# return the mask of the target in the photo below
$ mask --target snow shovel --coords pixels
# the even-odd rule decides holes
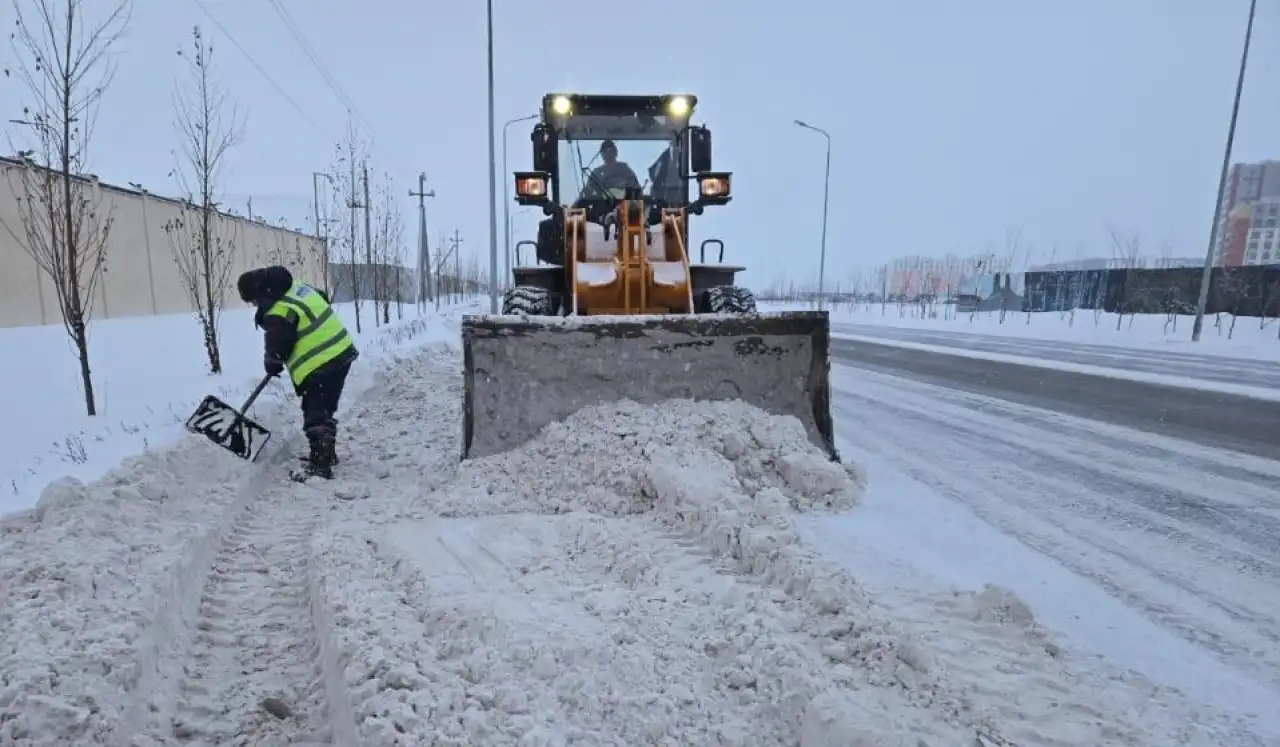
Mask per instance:
[[[271,437],[271,433],[258,423],[246,417],[244,413],[249,409],[273,377],[267,374],[254,389],[242,407],[237,409],[213,395],[206,396],[192,416],[187,420],[186,427],[190,432],[203,435],[214,443],[244,459],[255,461]]]

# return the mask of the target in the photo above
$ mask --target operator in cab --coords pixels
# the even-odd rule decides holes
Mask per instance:
[[[638,188],[642,186],[633,170],[624,162],[618,160],[618,152],[616,144],[611,140],[604,140],[600,148],[600,155],[603,163],[592,171],[583,190],[583,198],[604,196],[611,189]]]

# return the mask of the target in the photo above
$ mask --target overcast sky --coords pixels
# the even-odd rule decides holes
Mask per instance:
[[[1104,224],[1140,234],[1154,255],[1166,241],[1177,256],[1204,255],[1248,4],[1247,0],[948,0],[878,1],[649,0],[641,6],[567,0],[495,0],[497,123],[534,112],[545,92],[691,92],[701,97],[695,119],[713,128],[717,168],[734,171],[735,200],[694,224],[694,240],[721,235],[731,258],[752,266],[747,284],[762,285],[783,274],[800,281],[816,276],[821,232],[824,140],[792,123],[798,117],[830,131],[833,141],[827,280],[906,254],[969,254],[1002,248],[1007,229],[1017,229],[1043,262],[1056,244],[1058,258],[1110,254]],[[193,0],[136,0],[131,28],[116,50],[117,75],[102,104],[91,166],[106,182],[140,182],[153,191],[174,193],[172,89],[194,24],[215,43],[218,72],[247,116],[245,138],[232,155],[224,190],[234,204],[253,196],[255,212],[302,219],[310,213],[312,171],[327,169],[347,123],[346,110],[268,0],[201,0],[226,33]],[[280,0],[373,136],[373,169],[391,172],[405,193],[423,170],[440,197],[428,205],[431,231],[460,229],[466,250],[488,252],[488,214],[485,7],[483,2]],[[1261,0],[1233,160],[1280,157],[1280,0]],[[528,122],[510,131],[511,170],[529,167]],[[27,92],[0,78],[0,106],[7,120],[18,115]],[[527,210],[516,217],[517,239],[532,230],[538,217]],[[406,237],[416,237],[416,204],[405,196]],[[12,27],[11,0],[3,0],[0,23]]]

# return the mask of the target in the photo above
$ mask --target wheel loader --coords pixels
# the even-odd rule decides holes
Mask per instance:
[[[690,122],[697,99],[689,94],[648,95],[547,94],[531,135],[533,170],[514,172],[515,202],[542,210],[536,241],[518,241],[512,286],[504,294],[501,314],[463,317],[464,389],[463,459],[499,454],[531,439],[545,426],[587,406],[624,399],[653,405],[669,399],[742,400],[772,413],[796,416],[805,426],[812,441],[838,462],[829,403],[829,320],[826,312],[758,313],[753,293],[734,282],[744,267],[724,264],[724,242],[712,237],[701,242],[696,263],[689,252],[689,219],[731,201],[731,172],[712,171],[711,132]],[[520,265],[521,247],[533,246],[535,263]],[[716,251],[714,264],[705,262],[708,246]]]

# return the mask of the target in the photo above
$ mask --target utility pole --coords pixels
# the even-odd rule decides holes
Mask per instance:
[[[1225,191],[1246,70],[1256,9],[1257,0],[1251,0],[1229,126],[1219,183],[1208,247],[1204,264],[1192,332],[1192,342],[1198,342],[1201,337],[1205,312],[1210,291],[1219,227],[1227,217],[1222,211],[1222,203]]]
[[[360,269],[357,258],[356,209],[364,207],[355,198],[356,179],[356,168],[354,158],[354,146],[349,151],[351,166],[350,196],[348,202],[348,206],[351,212],[350,217],[350,234],[351,286],[356,319],[356,328],[357,334],[361,334],[360,294],[361,290]]]
[[[442,231],[438,238],[437,246],[440,250],[440,256],[434,269],[436,277],[435,309],[438,313],[440,309],[441,295],[442,291],[441,286],[441,273],[450,255],[456,246],[451,249],[447,252],[444,251],[445,239],[445,235]]]
[[[419,198],[419,221],[416,292],[419,309],[424,308],[425,301],[431,299],[432,293],[430,289],[431,278],[430,273],[431,266],[429,246],[427,235],[425,205],[425,197],[435,197],[435,190],[425,191],[425,173],[419,173],[418,191],[409,190],[410,197],[415,196]]]
[[[367,159],[362,164],[362,173],[365,217],[366,263],[371,273],[373,272],[373,261],[371,223],[371,208],[367,164]],[[374,285],[373,301],[375,326],[379,326],[378,307],[378,284],[375,280]]]
[[[463,242],[458,229],[456,229],[451,240],[451,252],[454,256],[455,268],[455,279],[458,296],[465,296],[465,286],[461,275],[460,260],[460,246]]]

